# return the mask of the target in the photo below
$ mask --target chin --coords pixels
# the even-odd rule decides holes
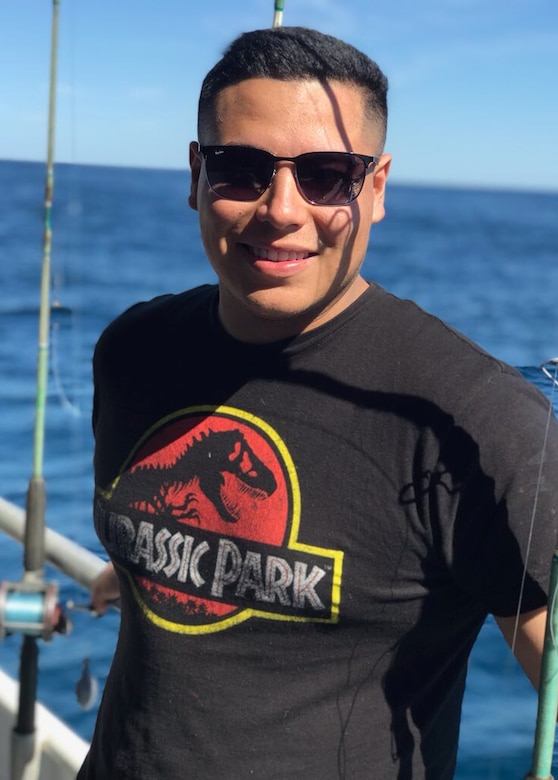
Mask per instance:
[[[293,296],[276,296],[267,291],[254,293],[248,296],[245,303],[245,308],[253,315],[263,320],[276,321],[298,319],[311,319],[319,314],[328,305],[321,302],[308,302],[293,300]]]

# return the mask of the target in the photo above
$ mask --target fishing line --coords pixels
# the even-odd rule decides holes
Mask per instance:
[[[70,400],[65,390],[60,369],[58,357],[59,353],[58,337],[62,327],[58,321],[53,321],[51,328],[51,368],[54,388],[59,399],[61,406],[75,418],[81,417],[81,409]],[[72,313],[68,307],[63,306],[57,301],[52,304],[51,311],[51,315],[63,312],[71,315]],[[70,325],[70,329],[74,326]]]
[[[550,396],[551,406],[554,406],[554,400],[558,383],[558,358],[552,358],[548,363],[541,366],[541,370],[552,383],[552,388]],[[551,603],[549,606],[550,614],[553,614],[556,607],[556,601],[558,597],[558,587],[557,587],[551,597]],[[549,624],[550,631],[553,647],[558,650],[556,635],[554,629],[554,621],[550,621]],[[552,374],[548,368],[549,364],[554,366],[554,374]]]
[[[555,388],[558,387],[558,357],[548,361],[540,367],[541,371],[553,382],[552,386],[542,448],[532,513],[530,522],[528,538],[518,601],[511,647],[513,653],[515,650],[521,612],[521,606],[523,598],[527,574],[527,568],[533,536],[538,505],[538,501],[543,477],[543,471],[550,427],[551,422],[554,414],[553,407]],[[554,364],[555,368],[554,377],[547,367]]]
[[[70,229],[82,213],[81,200],[75,195],[78,189],[76,169],[76,94],[75,41],[76,37],[75,4],[70,4],[70,11],[68,19],[69,34],[64,36],[64,48],[68,53],[69,88],[63,92],[69,107],[69,125],[70,164],[64,172],[64,179],[68,185],[67,204],[64,211],[66,231],[62,231],[65,246],[56,252],[58,271],[52,274],[52,291],[50,345],[51,349],[50,362],[54,390],[60,402],[61,407],[75,418],[81,417],[82,412],[77,402],[70,399],[63,376],[64,372],[61,366],[60,355],[69,355],[72,359],[72,364],[76,369],[80,364],[77,358],[77,343],[81,334],[76,331],[76,321],[73,310],[63,303],[66,280],[65,268],[72,267],[75,273],[77,262],[76,253],[69,259],[68,245]],[[65,332],[69,332],[71,339],[71,348],[67,350],[60,346]],[[75,396],[79,378],[74,374],[72,382]],[[80,243],[73,241],[74,247]]]
[[[83,335],[77,327],[75,313],[72,308],[62,303],[64,296],[63,290],[65,283],[63,279],[63,274],[59,272],[52,288],[53,294],[57,293],[50,306],[50,367],[53,383],[53,389],[60,402],[61,407],[75,418],[79,418],[83,415],[79,403],[74,399],[80,379],[76,372],[80,364],[77,347],[77,343]],[[67,372],[59,356],[65,357],[65,362],[71,361],[74,373],[70,383],[73,387],[74,400],[70,400],[70,393],[66,390],[68,383],[65,378]],[[69,337],[71,342],[68,350],[61,346],[64,336]],[[67,250],[63,253],[67,255]]]

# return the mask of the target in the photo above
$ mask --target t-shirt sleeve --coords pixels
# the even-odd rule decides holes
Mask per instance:
[[[517,373],[501,371],[483,380],[475,393],[466,400],[464,413],[442,450],[442,461],[449,462],[454,476],[453,493],[440,500],[445,502],[452,520],[451,531],[445,535],[446,549],[453,575],[461,585],[491,613],[502,616],[531,611],[546,604],[551,563],[557,537],[558,513],[558,426],[555,415],[544,395]]]

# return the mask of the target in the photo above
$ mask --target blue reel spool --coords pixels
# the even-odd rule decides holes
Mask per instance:
[[[0,641],[8,634],[16,633],[42,638],[49,641],[55,631],[62,633],[66,629],[65,619],[58,602],[57,586],[53,584],[46,584],[38,587],[34,584],[28,584],[23,581],[18,583],[3,582],[0,586]]]

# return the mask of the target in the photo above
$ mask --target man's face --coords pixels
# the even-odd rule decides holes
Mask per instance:
[[[367,249],[370,226],[384,217],[384,193],[390,158],[383,155],[373,174],[368,172],[360,196],[347,206],[317,206],[306,201],[297,188],[292,163],[280,162],[271,186],[254,202],[240,202],[217,197],[208,186],[201,156],[191,144],[192,187],[189,204],[198,211],[204,248],[219,279],[219,315],[224,326],[234,337],[251,342],[264,342],[285,338],[313,328],[336,316],[367,288],[359,272]],[[224,89],[216,98],[216,135],[201,139],[203,144],[252,146],[279,156],[293,157],[312,151],[349,151],[372,156],[380,153],[378,129],[366,116],[361,89],[336,81],[325,85],[317,81],[281,81],[270,79],[250,79]]]

